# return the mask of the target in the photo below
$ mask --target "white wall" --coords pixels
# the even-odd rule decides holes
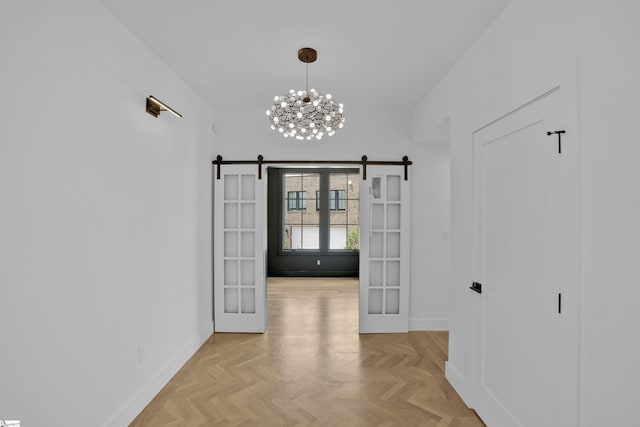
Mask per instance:
[[[410,330],[448,330],[449,326],[450,250],[449,238],[450,232],[450,164],[449,143],[414,145],[412,152],[417,163],[412,172],[412,181],[411,263]]]
[[[0,8],[0,193],[2,197],[0,215],[0,417],[19,420],[29,426],[125,426],[212,332],[210,245],[212,120],[213,111],[96,1],[28,2],[5,0]],[[182,120],[165,113],[156,119],[144,112],[145,97],[151,93],[185,114]],[[138,362],[138,344],[145,344],[146,360]]]
[[[410,113],[406,111],[388,111],[345,105],[345,127],[336,131],[335,136],[323,138],[320,142],[304,142],[284,137],[276,131],[270,130],[265,112],[270,105],[270,100],[265,100],[265,108],[260,110],[234,110],[216,111],[216,155],[220,154],[227,160],[255,159],[259,153],[269,160],[305,159],[316,160],[334,159],[355,160],[366,154],[370,160],[401,160],[405,154],[415,163],[410,168],[412,184],[411,285],[410,328],[414,330],[443,330],[448,328],[448,309],[449,245],[447,233],[449,229],[449,155],[447,144],[415,144],[410,141]]]
[[[621,0],[608,2],[568,0],[514,0],[512,4],[414,111],[413,139],[425,142],[435,139],[440,124],[447,120],[450,124],[452,197],[451,204],[451,326],[448,376],[468,403],[471,368],[469,356],[471,338],[469,285],[472,280],[472,131],[558,84],[565,70],[574,68],[578,85],[578,129],[571,130],[579,137],[581,178],[581,217],[574,219],[581,224],[580,379],[579,389],[581,426],[628,425],[635,417],[640,377],[640,311],[635,307],[640,299],[636,268],[640,235],[640,192],[637,187],[640,177],[637,161],[640,157],[640,129],[638,125],[640,90],[640,58],[638,54],[640,3]]]

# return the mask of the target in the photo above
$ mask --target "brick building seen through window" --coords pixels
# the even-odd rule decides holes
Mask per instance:
[[[284,186],[283,235],[283,249],[319,249],[320,232],[320,174],[313,172],[308,173],[285,173],[284,178]],[[329,177],[329,250],[357,250],[359,246],[359,177],[358,173],[330,172]]]

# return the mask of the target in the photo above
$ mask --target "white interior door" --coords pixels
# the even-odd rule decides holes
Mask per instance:
[[[475,222],[475,280],[482,284],[481,294],[474,293],[474,319],[476,343],[474,353],[473,405],[486,424],[492,427],[570,427],[576,425],[577,360],[576,288],[563,278],[563,247],[569,243],[563,240],[563,197],[569,189],[562,170],[564,156],[575,156],[575,153],[559,153],[557,135],[547,136],[547,132],[562,129],[561,95],[558,89],[513,112],[474,134]],[[564,299],[559,307],[560,293]]]
[[[266,304],[266,280],[265,261],[266,227],[265,195],[266,179],[258,180],[256,165],[222,165],[220,180],[214,178],[214,326],[216,332],[264,332],[266,328],[267,309]]]
[[[385,166],[367,166],[367,179],[360,182],[360,200],[361,212],[360,217],[361,231],[360,239],[359,330],[363,333],[408,332],[409,273],[410,247],[409,243],[410,201],[410,192],[409,181],[404,179],[404,172],[402,168]]]

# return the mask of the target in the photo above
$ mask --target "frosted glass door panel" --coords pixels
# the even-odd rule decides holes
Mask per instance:
[[[385,228],[392,229],[400,229],[401,221],[400,217],[401,209],[400,204],[388,204],[387,207],[387,227]]]
[[[387,201],[400,201],[401,199],[400,185],[401,181],[399,175],[388,175],[387,178]]]
[[[238,292],[237,288],[224,288],[224,313],[238,313]]]
[[[378,289],[374,289],[369,291],[369,295],[368,314],[382,314],[383,296],[383,290]]]
[[[214,306],[215,330],[222,332],[264,332],[266,325],[265,272],[263,256],[266,242],[264,238],[265,214],[264,206],[265,180],[258,180],[255,167],[248,165],[223,165],[221,180],[214,180],[214,204],[221,207],[214,210],[219,215],[214,215]]]
[[[251,288],[242,288],[241,291],[241,302],[242,300],[241,312],[251,314],[255,313],[255,290]]]
[[[409,285],[408,281],[409,253],[408,213],[410,209],[409,188],[409,181],[404,179],[398,168],[380,166],[368,169],[371,179],[361,182],[361,222],[363,231],[361,235],[360,306],[360,332],[369,333],[392,332],[406,332],[408,328],[408,315]]]
[[[241,198],[244,202],[244,200],[251,200],[251,201],[255,200],[255,175],[242,175],[241,180]]]
[[[234,201],[238,199],[239,190],[238,185],[238,176],[234,175],[224,175],[224,200]]]
[[[225,203],[224,212],[224,229],[234,229],[238,228],[238,203]]]
[[[386,286],[394,287],[400,285],[400,261],[386,261]]]
[[[395,289],[387,290],[386,293],[385,309],[385,313],[390,314],[399,314],[399,290]]]
[[[255,255],[255,232],[242,232],[241,235],[242,254],[240,255],[244,258],[253,258]]]
[[[373,230],[379,230],[384,228],[384,204],[373,204],[371,208],[372,212],[372,219],[370,227]]]
[[[399,232],[386,232],[387,239],[386,252],[386,258],[400,258],[400,249],[401,247],[400,242],[401,238]]]
[[[383,286],[383,280],[382,280],[384,273],[384,261],[370,261],[369,266],[370,264],[369,271],[369,286]]]
[[[224,257],[237,257],[238,253],[238,233],[234,231],[230,232],[224,231]]]
[[[242,260],[241,263],[241,286],[255,286],[255,263],[251,260]]]
[[[236,286],[238,283],[238,261],[234,260],[224,260],[224,286]]]
[[[255,226],[255,204],[243,203],[241,206],[241,227],[244,229],[253,229]]]

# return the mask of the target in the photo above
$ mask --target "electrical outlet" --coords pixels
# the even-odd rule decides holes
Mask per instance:
[[[317,263],[317,265],[320,266],[321,264],[321,262],[318,258]]]
[[[146,356],[146,349],[144,344],[142,343],[140,343],[138,347],[138,360],[139,362],[143,362],[145,360]]]

